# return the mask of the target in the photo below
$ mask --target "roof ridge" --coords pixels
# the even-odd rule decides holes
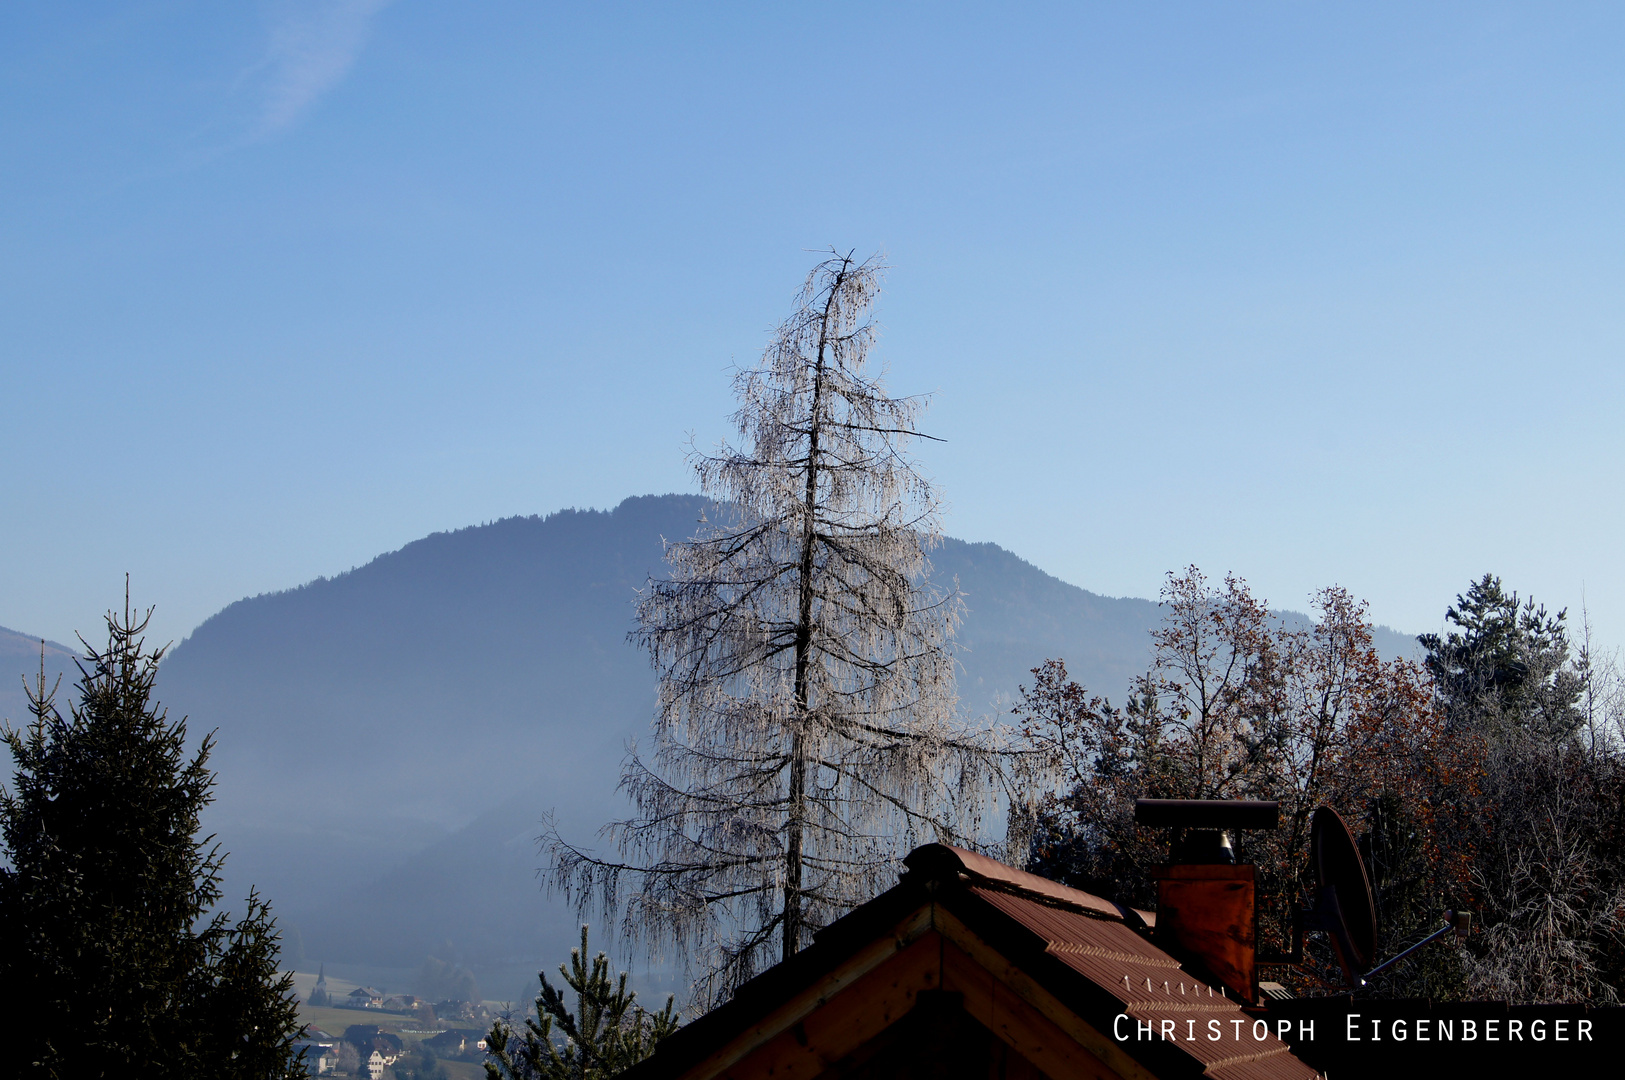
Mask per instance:
[[[949,873],[966,875],[978,879],[977,883],[1001,891],[1021,894],[1037,901],[1053,905],[1062,905],[1087,915],[1129,923],[1143,922],[1137,911],[1130,920],[1132,909],[1095,895],[1028,872],[1016,869],[985,855],[947,844],[931,843],[917,848],[903,860],[907,868],[925,877],[941,879]]]

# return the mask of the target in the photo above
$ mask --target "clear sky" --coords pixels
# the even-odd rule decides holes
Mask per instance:
[[[610,507],[628,495],[692,489],[683,446],[724,436],[731,366],[753,362],[820,247],[888,253],[881,350],[895,392],[934,392],[921,459],[950,499],[949,533],[1004,545],[1061,578],[1104,594],[1154,596],[1165,571],[1187,564],[1243,574],[1273,605],[1302,608],[1314,587],[1339,582],[1370,601],[1376,619],[1412,632],[1437,627],[1452,596],[1485,569],[1557,606],[1587,604],[1605,642],[1625,643],[1625,579],[1620,558],[1625,329],[1625,7],[1571,4],[632,5],[405,0],[59,3],[12,0],[0,21],[0,625],[64,640],[95,627],[130,571],[138,600],[159,604],[158,636],[177,639],[226,602],[344,570],[432,531],[567,507]]]

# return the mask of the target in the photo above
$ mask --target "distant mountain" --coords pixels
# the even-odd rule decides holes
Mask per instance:
[[[663,572],[661,539],[691,536],[705,503],[695,495],[632,497],[611,511],[565,511],[432,535],[342,575],[232,604],[202,624],[169,654],[157,690],[173,716],[188,714],[193,732],[217,731],[218,798],[208,821],[228,848],[228,898],[258,884],[311,962],[410,972],[430,953],[471,966],[488,990],[522,987],[542,961],[564,956],[575,933],[573,914],[537,888],[535,839],[550,808],[565,834],[590,844],[597,827],[627,811],[615,788],[627,741],[646,735],[654,703],[654,681],[645,656],[627,643],[637,589]],[[968,608],[961,632],[961,705],[972,715],[1004,710],[1033,665],[1057,655],[1093,690],[1118,696],[1149,659],[1149,631],[1159,616],[1151,600],[1105,598],[1061,582],[995,545],[948,540],[932,554],[937,580],[957,578]],[[1400,652],[1406,640],[1388,633],[1383,648]]]

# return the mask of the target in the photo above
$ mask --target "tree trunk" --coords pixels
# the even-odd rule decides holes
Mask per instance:
[[[794,656],[795,670],[794,696],[796,713],[792,720],[791,750],[783,927],[783,958],[787,960],[798,951],[802,922],[803,850],[806,809],[806,780],[807,764],[806,735],[809,707],[807,679],[812,631],[813,583],[821,402],[830,316],[847,271],[844,264],[833,284],[821,320],[811,410],[800,558],[799,604]]]

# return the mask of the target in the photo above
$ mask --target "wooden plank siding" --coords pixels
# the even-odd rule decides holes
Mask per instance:
[[[982,997],[966,992],[966,1010],[1056,1080],[1071,1076],[1125,1080],[1157,1080],[1103,1033],[1086,1023],[1024,972],[972,932],[950,912],[938,908],[933,922],[954,954],[955,979],[980,979],[985,987],[986,1005],[981,1005]]]
[[[919,993],[940,988],[940,936],[930,931],[791,1025],[759,1045],[721,1075],[727,1080],[812,1080],[886,1031],[915,1009]]]
[[[1064,1080],[1149,1080],[1149,1076],[1104,1037],[1055,1004],[1053,1010],[1087,1031],[1081,1033],[1128,1066],[1128,1075],[1111,1068],[1028,999],[1046,996],[1034,986],[1012,987],[1005,978],[1022,976],[954,918],[935,905],[925,905],[891,939],[901,947],[860,974],[851,970],[819,987],[815,1000],[802,1000],[776,1012],[684,1076],[683,1080],[825,1080],[861,1074],[886,1047],[872,1045],[918,1007],[922,995],[941,990],[957,996],[953,1003],[1000,1045],[987,1050],[989,1072],[995,1077]],[[936,928],[940,922],[949,923],[951,939]],[[910,1047],[915,1059],[921,1058],[921,1047]]]

